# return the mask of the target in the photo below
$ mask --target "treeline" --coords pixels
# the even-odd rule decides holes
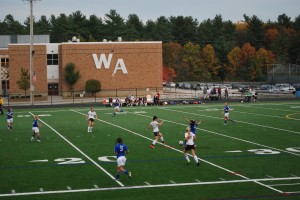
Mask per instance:
[[[34,19],[34,34],[49,34],[51,42],[55,43],[66,42],[76,35],[82,42],[89,41],[91,42],[107,40],[116,41],[118,37],[122,37],[123,41],[163,41],[164,71],[166,78],[178,80],[233,80],[258,81],[266,79],[266,68],[267,64],[278,63],[299,63],[300,59],[300,15],[293,20],[285,14],[279,15],[276,21],[270,21],[264,22],[255,15],[251,16],[243,15],[243,21],[234,23],[230,21],[223,20],[221,15],[217,15],[212,19],[208,19],[201,22],[194,18],[189,16],[172,16],[168,18],[163,16],[159,17],[155,21],[151,20],[144,22],[135,14],[130,14],[126,19],[120,16],[115,10],[112,10],[102,18],[95,15],[87,17],[79,11],[74,12],[68,16],[64,14],[57,16],[51,15],[49,19],[45,16],[41,16],[38,20]],[[11,15],[7,15],[0,23],[0,35],[29,34],[30,29],[29,16],[22,24]]]

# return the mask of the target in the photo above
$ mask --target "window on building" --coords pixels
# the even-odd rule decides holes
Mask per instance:
[[[47,54],[47,65],[58,65],[58,54]]]
[[[8,67],[9,65],[9,59],[7,58],[1,58],[1,67]]]

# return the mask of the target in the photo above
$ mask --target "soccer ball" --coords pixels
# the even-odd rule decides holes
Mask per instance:
[[[183,143],[183,141],[179,141],[179,145],[182,145]]]

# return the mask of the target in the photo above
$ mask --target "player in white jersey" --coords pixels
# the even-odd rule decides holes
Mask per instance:
[[[187,165],[191,164],[190,163],[190,160],[188,154],[187,156],[187,151],[190,150],[193,157],[198,167],[200,164],[200,163],[196,154],[195,153],[195,147],[194,140],[196,140],[196,135],[194,134],[190,131],[190,127],[187,127],[186,130],[187,132],[185,134],[186,145],[183,152],[185,157],[187,161]]]
[[[88,128],[87,132],[92,132],[92,130],[94,126],[94,120],[97,119],[97,115],[95,111],[94,111],[92,107],[91,107],[89,112],[88,113],[86,117],[86,120],[88,120]]]
[[[153,135],[154,133],[155,138],[150,146],[150,148],[155,148],[155,145],[158,140],[159,137],[164,145],[165,143],[162,133],[159,130],[158,126],[162,125],[163,123],[163,121],[160,122],[160,123],[156,120],[158,119],[156,115],[155,117],[154,115],[153,120],[149,125],[147,129],[148,131],[151,126],[152,126],[153,130]]]

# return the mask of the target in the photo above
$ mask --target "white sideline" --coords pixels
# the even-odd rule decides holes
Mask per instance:
[[[230,170],[215,164],[206,160],[199,158],[197,158],[201,161],[211,165],[215,167],[223,170],[240,177],[244,179],[248,180],[251,179],[247,177]],[[97,119],[97,120],[102,122],[116,127],[131,133],[135,135],[139,136],[148,140],[152,141],[152,139],[135,132],[127,129],[123,127],[111,123],[103,120]],[[252,181],[260,185],[268,188],[274,191],[281,193],[283,193],[283,191],[279,190],[264,184],[256,181]],[[169,149],[182,153],[182,150],[179,150],[173,147],[169,146],[168,145]],[[69,109],[72,111],[85,116],[85,114],[77,111],[75,110]],[[162,143],[158,142],[156,142],[162,145],[163,145]],[[191,156],[193,155],[189,154],[187,155]],[[135,115],[139,115],[141,114],[137,114]],[[135,114],[134,112],[133,114]]]
[[[219,181],[201,182],[195,181],[197,182],[183,183],[169,184],[149,185],[145,182],[146,185],[134,186],[115,187],[105,188],[95,188],[85,189],[63,190],[50,191],[36,192],[30,192],[16,193],[0,194],[0,197],[21,196],[36,195],[52,194],[73,193],[83,192],[104,191],[113,191],[117,190],[138,189],[152,188],[171,187],[192,186],[201,185],[205,185],[226,184],[240,183],[259,182],[272,181],[293,180],[300,180],[300,177],[285,177],[283,178],[276,178],[270,179],[272,178],[260,179],[251,179],[241,180]],[[296,191],[294,192],[284,192],[287,193],[300,193]]]
[[[40,121],[53,131],[64,140],[80,153],[89,160],[96,166],[100,169],[112,179],[117,182],[120,186],[124,187],[124,186],[121,182],[116,180],[114,176],[113,176],[107,171],[102,167],[95,161],[92,159],[77,147],[72,143],[68,140],[62,135],[52,127],[42,120],[40,118],[39,121]],[[29,112],[33,117],[34,115],[34,114],[30,112]]]

